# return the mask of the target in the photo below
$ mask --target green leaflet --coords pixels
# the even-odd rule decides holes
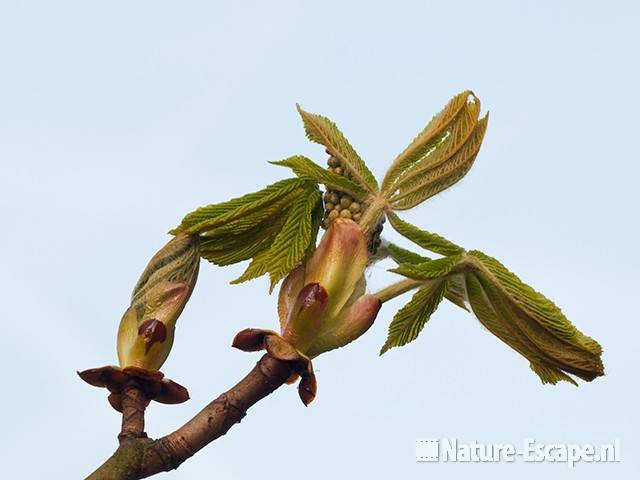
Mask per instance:
[[[277,182],[260,191],[222,203],[200,208],[186,216],[180,225],[172,233],[184,232],[201,235],[201,256],[214,264],[224,266],[251,259],[252,261],[242,276],[231,283],[239,283],[268,273],[271,280],[271,289],[314,249],[322,213],[321,194],[316,183],[309,179],[294,178]]]
[[[464,91],[453,98],[445,107],[395,160],[382,182],[382,194],[393,210],[404,210],[412,208],[454,184],[464,177],[471,167],[479,151],[486,130],[488,115],[479,120],[481,105],[479,99],[470,91]]]
[[[388,243],[385,247],[388,251],[390,256],[396,263],[401,264],[403,263],[414,264],[422,263],[430,260],[429,258],[410,251],[392,243]]]
[[[458,246],[446,239],[434,233],[424,231],[407,222],[400,219],[396,214],[389,212],[387,215],[392,226],[396,231],[405,237],[423,248],[429,250],[438,254],[447,256],[460,254],[464,252],[463,248]]]
[[[387,339],[380,352],[381,355],[393,347],[404,345],[416,339],[417,337],[439,305],[447,291],[448,281],[444,279],[440,279],[429,283],[424,287],[418,290],[407,304],[397,312],[389,327],[388,335]]]
[[[274,163],[292,168],[297,175],[311,178],[332,188],[349,193],[360,200],[367,200],[377,208],[397,211],[410,209],[453,185],[463,178],[472,166],[482,144],[488,121],[488,115],[479,120],[481,106],[478,98],[470,91],[464,91],[452,99],[445,107],[395,160],[384,178],[381,190],[369,169],[334,123],[326,117],[306,112],[297,106],[303,120],[307,137],[312,141],[325,146],[330,154],[338,158],[351,182],[329,172],[304,157],[299,156]]]
[[[537,373],[544,383],[555,383],[559,380],[566,380],[574,382],[566,373],[572,374],[588,381],[604,374],[604,368],[601,360],[602,348],[595,340],[583,334],[573,325],[553,302],[527,285],[495,259],[477,251],[473,251],[468,253],[471,259],[468,269],[478,280],[497,317],[502,323],[511,327],[520,345],[526,345],[526,353],[520,352],[531,362],[533,371]],[[513,348],[520,350],[505,340]]]
[[[370,193],[374,193],[378,191],[378,185],[375,178],[364,162],[359,156],[335,124],[330,120],[323,116],[309,113],[303,110],[297,104],[297,109],[302,118],[307,137],[312,141],[326,147],[346,168],[351,178],[364,189]]]
[[[459,274],[449,275],[449,286],[445,296],[451,302],[460,308],[468,312],[470,311],[467,305],[467,298],[466,289],[464,281],[464,276]]]
[[[281,161],[269,162],[275,165],[287,167],[291,168],[295,174],[301,177],[307,177],[330,188],[342,191],[351,195],[355,198],[361,201],[366,199],[369,195],[368,191],[344,176],[336,174],[318,165],[306,157],[302,156],[293,156]]]
[[[283,278],[300,262],[305,258],[311,246],[315,246],[315,242],[320,222],[314,221],[314,212],[322,211],[322,195],[317,189],[306,197],[301,197],[292,205],[290,214],[281,231],[279,232],[269,250],[270,292],[274,288],[278,281]]]
[[[230,265],[236,263],[252,258],[262,251],[269,248],[278,233],[281,229],[286,218],[283,214],[273,219],[269,219],[255,226],[251,230],[238,234],[228,233],[211,237],[202,236],[201,249],[201,257],[217,265],[222,266]]]
[[[597,344],[594,340],[581,334],[566,318],[560,309],[550,300],[543,295],[524,283],[496,259],[476,250],[472,250],[468,254],[479,262],[473,265],[493,278],[494,283],[502,288],[505,294],[510,296],[520,307],[526,310],[528,314],[534,316],[557,336],[570,341],[574,340],[581,344],[588,350],[594,348]]]
[[[439,144],[431,149],[428,154],[420,158],[418,162],[413,164],[411,168],[407,170],[394,182],[393,186],[394,190],[402,189],[407,185],[412,183],[424,176],[424,174],[447,164],[448,160],[458,152],[462,146],[466,144],[475,130],[480,109],[479,101],[474,103],[464,105],[447,130],[445,136]]]
[[[458,264],[464,258],[464,254],[460,254],[433,260],[429,260],[422,263],[414,264],[400,264],[397,268],[391,269],[389,271],[417,280],[429,280],[448,275]]]
[[[467,90],[452,98],[444,108],[444,109],[434,116],[427,126],[416,137],[406,149],[396,158],[386,174],[382,184],[383,191],[391,190],[395,180],[408,170],[411,166],[422,159],[437,146],[442,142],[447,133],[447,129],[451,123],[459,114],[467,102],[468,98],[473,95],[471,91]]]
[[[246,219],[249,215],[257,213],[280,201],[286,196],[290,194],[294,197],[304,194],[315,187],[314,183],[307,179],[292,178],[280,181],[268,186],[264,189],[229,201],[200,208],[186,215],[179,226],[169,233],[175,234],[181,232],[192,234],[197,233],[204,233],[219,227],[227,228],[232,221]]]
[[[417,166],[394,185],[396,189],[394,195],[390,197],[390,204],[394,210],[406,210],[414,207],[431,197],[450,187],[462,179],[471,168],[480,149],[486,130],[488,119],[488,115],[476,123],[471,134],[461,146],[456,145],[457,149],[451,152],[443,145],[435,150],[434,159],[428,163]],[[439,156],[437,152],[443,152]]]
[[[388,256],[392,258],[397,264],[420,264],[432,260],[391,243],[384,246],[388,252]],[[464,283],[464,279],[459,275],[449,275],[449,284],[445,296],[448,300],[464,310],[469,311],[465,304],[466,298]]]
[[[316,213],[321,207],[321,194],[317,189],[306,197],[300,197],[291,207],[290,212],[284,224],[275,237],[268,249],[255,256],[252,262],[244,273],[238,278],[232,281],[233,284],[241,283],[269,272],[270,280],[270,290],[300,262],[304,259],[309,251],[311,245],[315,245],[315,241],[319,226]]]

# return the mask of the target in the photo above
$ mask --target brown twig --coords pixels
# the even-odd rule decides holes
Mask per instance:
[[[206,406],[190,420],[173,433],[156,440],[149,439],[144,435],[134,438],[127,434],[127,441],[121,441],[120,447],[116,451],[107,461],[87,478],[91,480],[114,479],[134,480],[148,477],[158,473],[175,469],[187,459],[211,442],[223,435],[244,417],[248,408],[280,387],[293,372],[289,363],[264,355],[250,372],[240,382]],[[135,430],[139,434],[144,430],[144,409],[134,411],[133,404],[138,398],[134,395],[128,397],[129,407],[129,414],[125,416],[125,404],[123,396],[123,436],[127,424],[127,432]]]
[[[121,400],[122,406],[122,418],[121,431],[118,437],[120,444],[131,439],[147,437],[144,431],[145,418],[144,414],[149,401],[146,397],[139,383],[135,378],[130,378],[123,388]]]

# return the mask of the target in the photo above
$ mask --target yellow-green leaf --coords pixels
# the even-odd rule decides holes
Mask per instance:
[[[374,176],[363,161],[338,128],[330,119],[320,115],[306,112],[297,104],[297,108],[302,118],[307,136],[311,141],[325,146],[328,151],[339,160],[351,178],[369,193],[376,193],[378,190],[378,185]]]
[[[456,118],[467,103],[470,97],[475,98],[470,90],[466,90],[452,98],[442,110],[434,116],[427,126],[417,135],[411,143],[394,161],[392,165],[387,172],[382,183],[382,189],[385,193],[393,189],[393,185],[398,178],[410,169],[412,165],[419,162],[444,140],[447,135],[447,129],[450,128],[451,122]]]
[[[284,160],[272,162],[271,163],[275,165],[288,167],[292,169],[296,175],[305,178],[309,178],[330,188],[338,190],[349,194],[361,201],[366,200],[369,195],[368,191],[349,179],[342,175],[339,175],[320,166],[304,156],[293,156]]]
[[[394,210],[406,210],[414,207],[431,197],[452,186],[464,177],[473,165],[482,144],[488,121],[487,115],[476,124],[471,134],[461,146],[452,153],[447,151],[441,155],[435,153],[433,161],[417,167],[398,182],[396,191],[389,199],[390,204]]]
[[[391,212],[387,215],[393,228],[399,233],[405,237],[423,248],[434,252],[441,255],[447,256],[456,255],[465,252],[463,248],[436,234],[425,231],[407,222],[402,220],[395,214]]]
[[[380,354],[383,354],[391,348],[404,345],[416,339],[431,316],[435,311],[446,293],[448,282],[444,278],[428,283],[414,294],[410,302],[397,312],[389,327],[387,340],[381,349]]]

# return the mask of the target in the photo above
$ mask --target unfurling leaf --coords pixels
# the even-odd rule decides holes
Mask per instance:
[[[388,251],[388,255],[398,264],[404,263],[413,264],[422,263],[430,260],[431,259],[410,251],[399,246],[391,243],[389,243],[383,247]]]
[[[271,162],[272,164],[291,168],[295,174],[303,178],[309,178],[330,188],[352,195],[356,199],[361,200],[366,200],[369,195],[368,191],[344,176],[337,174],[318,165],[311,160],[303,156],[294,156],[280,161]]]
[[[411,143],[394,161],[392,165],[387,172],[382,183],[382,189],[386,191],[396,180],[400,176],[404,173],[414,164],[418,162],[442,142],[452,121],[456,118],[467,102],[473,92],[466,90],[452,98],[443,109],[439,113],[435,115],[425,128],[417,135]]]
[[[388,337],[380,352],[381,355],[393,347],[404,345],[416,339],[426,323],[437,308],[447,291],[448,284],[448,280],[442,278],[428,283],[414,294],[410,302],[397,312],[392,322],[389,326]]]
[[[434,260],[428,260],[424,262],[416,264],[401,264],[396,268],[389,271],[417,280],[428,280],[449,275],[464,257],[464,253]]]
[[[468,298],[474,312],[480,321],[494,334],[529,360],[533,371],[541,378],[542,382],[555,384],[560,380],[576,383],[567,373],[571,374],[588,381],[604,374],[604,369],[601,359],[602,348],[595,340],[581,333],[565,316],[557,306],[543,295],[524,283],[495,259],[477,251],[470,251],[469,256],[470,261],[466,279]]]
[[[120,367],[136,367],[152,371],[159,370],[167,358],[173,345],[175,326],[195,286],[199,268],[199,238],[193,235],[180,234],[173,238],[153,256],[133,289],[130,305],[121,319],[118,332],[117,349]]]
[[[445,298],[464,310],[469,311],[466,305],[466,296],[464,284],[464,279],[459,275],[449,275],[449,284],[445,294]],[[412,265],[419,264],[430,261],[431,259],[410,251],[391,243],[385,246],[389,257],[393,259],[397,264],[408,264]]]
[[[393,210],[403,210],[411,208],[456,183],[468,172],[480,148],[486,129],[488,117],[478,120],[480,109],[480,102],[471,91],[465,91],[453,98],[446,106],[396,159],[388,171],[382,185],[383,195]]]
[[[463,178],[470,169],[479,151],[485,133],[488,120],[488,116],[484,116],[477,124],[471,136],[456,153],[449,157],[441,164],[416,171],[414,176],[407,176],[404,182],[398,184],[398,193],[389,200],[394,210],[406,210],[414,207],[431,197],[450,187]]]
[[[271,277],[271,288],[300,262],[313,251],[322,214],[321,195],[316,182],[308,178],[292,178],[275,183],[258,192],[252,193],[229,201],[200,208],[186,216],[180,225],[172,233],[184,232],[201,235],[201,256],[214,264],[223,266],[253,259],[244,273],[231,283],[238,283],[267,274]]]
[[[273,242],[265,252],[264,256],[256,257],[249,268],[256,268],[256,272],[263,270],[269,273],[271,283],[270,290],[274,287],[277,282],[283,278],[300,262],[305,258],[311,246],[314,246],[319,226],[317,218],[314,222],[314,212],[318,212],[321,207],[321,194],[316,188],[305,197],[301,196],[291,206],[286,221],[275,237]],[[247,280],[244,275],[232,283],[237,283]]]
[[[464,252],[463,248],[436,234],[425,231],[407,222],[400,219],[396,214],[389,212],[388,217],[393,228],[399,233],[408,239],[425,249],[444,256],[456,255]]]
[[[254,256],[253,260],[243,275],[242,275],[231,283],[240,283],[267,273],[270,277],[270,290],[313,250],[319,227],[319,215],[321,215],[321,194],[316,188],[305,196],[299,197],[291,206],[286,215],[286,219],[268,247]]]
[[[276,214],[283,209],[279,207],[272,212],[269,208],[294,199],[315,186],[308,180],[296,178],[292,178],[277,182],[257,192],[251,193],[228,201],[199,208],[185,216],[180,225],[170,232],[174,234],[181,232],[190,234],[201,233],[221,233],[215,230],[221,228],[229,231],[234,221],[240,222],[238,228],[230,233],[237,233],[252,228],[246,223],[253,224],[257,223],[254,217],[263,214],[267,219],[269,213]]]
[[[448,284],[446,296],[450,300],[465,309],[465,302],[470,305],[475,315],[486,328],[505,343],[529,360],[532,369],[544,383],[556,383],[561,380],[577,383],[570,375],[589,381],[605,373],[601,358],[602,348],[595,340],[583,334],[570,322],[553,302],[524,283],[497,260],[478,251],[466,252],[440,236],[423,231],[404,222],[397,223],[397,217],[392,216],[392,225],[396,221],[400,231],[413,241],[439,253],[456,251],[461,252],[441,259],[402,263],[393,271],[431,286],[435,282],[447,280]],[[412,259],[405,252],[404,258]],[[390,337],[391,346],[395,345]]]
[[[339,160],[342,165],[346,168],[348,174],[357,184],[370,193],[374,193],[378,191],[378,185],[374,176],[335,124],[330,120],[323,116],[309,113],[303,110],[297,104],[297,108],[302,118],[307,137],[312,141],[325,146],[328,151]]]

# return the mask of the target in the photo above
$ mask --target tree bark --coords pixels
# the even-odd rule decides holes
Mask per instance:
[[[121,431],[118,437],[120,444],[131,439],[146,437],[144,430],[145,419],[144,414],[149,401],[146,397],[140,385],[136,379],[132,377],[124,387],[122,393],[122,418]]]
[[[144,408],[140,411],[139,397],[135,394],[123,397],[123,428],[119,437],[121,441],[119,448],[108,460],[87,478],[91,480],[134,480],[148,477],[161,472],[173,470],[208,444],[223,435],[236,423],[240,422],[250,407],[277,389],[290,377],[292,370],[289,363],[272,358],[267,354],[260,359],[255,366],[239,383],[207,405],[195,416],[174,432],[159,439],[153,440],[144,436]],[[125,422],[127,431],[125,436]],[[125,397],[127,401],[125,409]]]

